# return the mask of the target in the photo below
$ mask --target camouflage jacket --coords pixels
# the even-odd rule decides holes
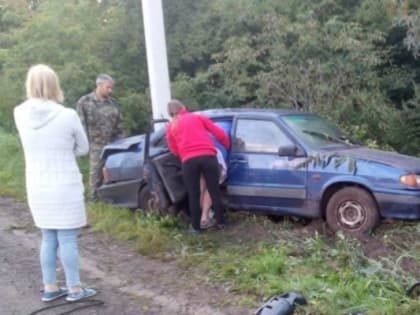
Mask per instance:
[[[94,92],[91,93],[80,98],[77,104],[77,111],[88,136],[91,147],[102,147],[106,144],[124,136],[122,121],[119,105],[112,98],[102,101],[98,100]]]

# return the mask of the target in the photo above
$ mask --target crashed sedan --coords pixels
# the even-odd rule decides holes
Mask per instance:
[[[209,117],[229,134],[232,145],[227,158],[228,178],[221,188],[227,208],[277,216],[291,216],[305,218],[324,218],[333,231],[341,230],[354,235],[370,232],[383,218],[420,219],[420,159],[392,152],[370,149],[351,142],[339,129],[315,114],[284,110],[244,109],[219,109],[199,112]],[[98,192],[101,199],[116,205],[132,208],[156,209],[164,213],[176,206],[185,199],[186,192],[183,186],[179,160],[169,152],[166,143],[164,126],[153,133],[122,139],[105,147],[102,156],[104,160],[104,182]]]

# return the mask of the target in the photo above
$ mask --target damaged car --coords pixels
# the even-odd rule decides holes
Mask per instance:
[[[369,232],[384,218],[410,219],[415,220],[420,218],[420,159],[398,153],[371,149],[353,142],[336,127],[318,115],[290,110],[244,109],[216,109],[198,112],[210,118],[227,132],[231,140],[231,146],[227,157],[228,176],[221,188],[226,206],[230,210],[238,210],[275,216],[290,216],[304,218],[324,218],[333,231],[339,230],[355,235],[359,235]],[[162,213],[174,212],[185,199],[186,193],[182,180],[180,161],[168,151],[164,126],[153,132],[120,140],[106,146],[102,152],[104,182],[97,192],[101,199],[116,205],[131,208],[154,209]]]

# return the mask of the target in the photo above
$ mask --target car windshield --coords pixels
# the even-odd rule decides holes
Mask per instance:
[[[299,137],[304,143],[313,149],[320,149],[333,146],[348,147],[354,145],[351,140],[336,127],[329,122],[316,115],[288,115],[282,117],[285,122]]]

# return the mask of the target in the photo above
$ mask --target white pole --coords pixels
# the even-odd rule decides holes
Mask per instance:
[[[144,23],[146,47],[149,82],[151,93],[153,119],[168,118],[167,109],[167,102],[171,99],[170,86],[166,47],[164,25],[162,4],[162,0],[142,0],[143,18]]]

